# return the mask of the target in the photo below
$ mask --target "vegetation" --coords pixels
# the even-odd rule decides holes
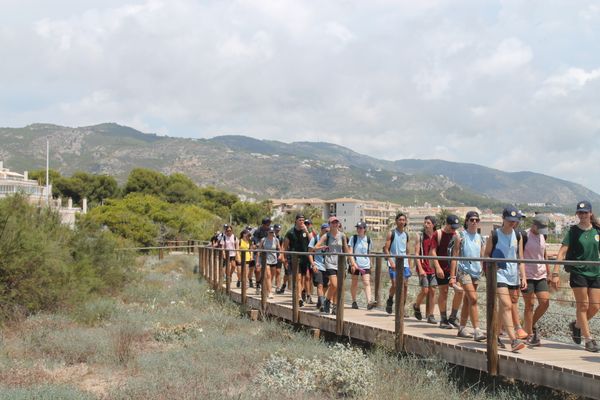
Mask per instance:
[[[124,255],[117,254],[116,250],[124,243],[121,239],[91,223],[80,224],[73,230],[61,224],[58,214],[47,208],[41,208],[30,205],[24,197],[16,196],[0,200],[0,320],[7,318],[19,313],[31,313],[43,310],[53,310],[64,305],[75,304],[88,298],[93,295],[115,290],[123,286],[133,275],[130,267],[132,259]]]

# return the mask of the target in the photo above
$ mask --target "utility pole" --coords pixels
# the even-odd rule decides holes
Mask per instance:
[[[46,136],[46,205],[49,206],[50,202],[50,196],[49,189],[50,191],[49,180],[49,136]]]

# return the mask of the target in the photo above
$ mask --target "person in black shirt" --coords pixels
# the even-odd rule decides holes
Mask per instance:
[[[295,225],[286,233],[283,244],[283,252],[288,251],[308,252],[308,245],[310,241],[310,234],[306,225],[304,215],[298,214],[295,220]],[[307,254],[298,255],[298,274],[300,275],[300,279],[298,279],[299,291],[301,293],[303,289],[308,278],[308,287],[310,287],[310,262]],[[284,254],[283,261],[288,269],[292,268]],[[304,306],[304,300],[300,298],[299,302],[300,306]],[[295,279],[298,277],[293,277],[291,278]]]

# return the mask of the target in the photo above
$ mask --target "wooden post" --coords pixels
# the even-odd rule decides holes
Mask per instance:
[[[164,255],[163,248],[160,248],[159,251],[158,258],[159,260],[163,260],[164,259]]]
[[[495,262],[493,263],[488,263],[488,267],[486,273],[486,284],[487,308],[486,312],[487,332],[487,371],[490,376],[497,376],[499,372],[498,367],[499,362],[498,351],[498,331],[496,306],[497,278],[497,266]]]
[[[298,255],[293,253],[292,258],[292,273],[290,277],[289,275],[289,280],[292,286],[292,322],[296,325],[299,321],[299,296],[298,273]]]
[[[404,310],[405,306],[404,295],[404,257],[399,257],[395,259],[396,271],[395,306],[395,348],[398,353],[404,351]]]
[[[375,301],[378,306],[381,304],[381,281],[382,265],[382,261],[383,263],[382,257],[375,257],[375,274],[374,291],[375,291],[374,295]]]
[[[223,291],[223,267],[225,259],[224,257],[227,257],[227,252],[224,250],[218,252],[217,274],[217,286],[219,291]],[[227,270],[227,268],[225,268],[225,273]]]
[[[220,267],[219,265],[222,258],[220,249],[214,249],[213,254],[213,264],[212,273],[213,275],[212,279],[213,287],[216,291],[218,288],[218,283],[220,272],[219,274]]]
[[[267,253],[265,252],[260,253],[261,267],[262,272],[261,277],[262,284],[261,285],[261,311],[264,315],[266,312],[267,304],[267,300],[269,293],[267,292],[266,277],[266,269],[268,268],[267,263]]]
[[[242,250],[241,255],[241,276],[242,274],[241,281],[241,304],[246,306],[247,302],[247,262],[246,264],[247,252]]]
[[[336,335],[340,336],[343,334],[344,312],[344,295],[345,263],[345,256],[342,255],[338,255],[337,284],[337,293],[336,320]]]
[[[206,253],[207,264],[206,273],[207,277],[207,281],[212,285],[212,268],[213,248],[211,247],[212,248],[207,248],[207,255]]]
[[[191,251],[190,244],[190,240],[187,240],[187,249],[186,249],[188,256],[190,253],[190,249]]]

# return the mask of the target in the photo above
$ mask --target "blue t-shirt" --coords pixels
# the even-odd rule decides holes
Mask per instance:
[[[517,258],[517,253],[518,243],[514,230],[509,234],[504,234],[499,227],[496,231],[498,239],[496,246],[504,255],[504,258],[515,259]],[[518,286],[519,282],[518,263],[506,262],[506,267],[497,267],[497,282],[506,284],[512,286]]]
[[[326,251],[324,250],[318,250],[313,254],[313,258],[318,270],[322,271],[326,271],[326,269],[324,263],[324,256],[321,254]],[[309,250],[310,249],[314,248],[320,239],[320,235],[315,235],[311,240],[308,246]]]
[[[400,232],[396,229],[394,229],[392,234],[395,235],[392,243],[390,247],[390,255],[395,256],[407,255],[407,250],[408,234],[405,232]],[[404,258],[404,277],[410,277],[411,275],[408,258]],[[388,262],[388,268],[389,266],[389,260]],[[398,268],[397,264],[395,268]]]
[[[361,237],[357,235],[351,237],[349,242],[349,246],[352,250],[354,254],[368,254],[369,251],[368,240],[367,236]],[[356,256],[355,258],[357,266],[362,269],[370,269],[370,257],[362,257]],[[357,238],[355,246],[354,240],[355,236]]]
[[[481,254],[482,239],[480,233],[470,233],[467,231],[463,231],[460,233],[461,239],[461,246],[460,257],[470,257],[479,258]],[[458,267],[459,269],[477,279],[480,278],[482,270],[481,263],[478,261],[458,261]]]

